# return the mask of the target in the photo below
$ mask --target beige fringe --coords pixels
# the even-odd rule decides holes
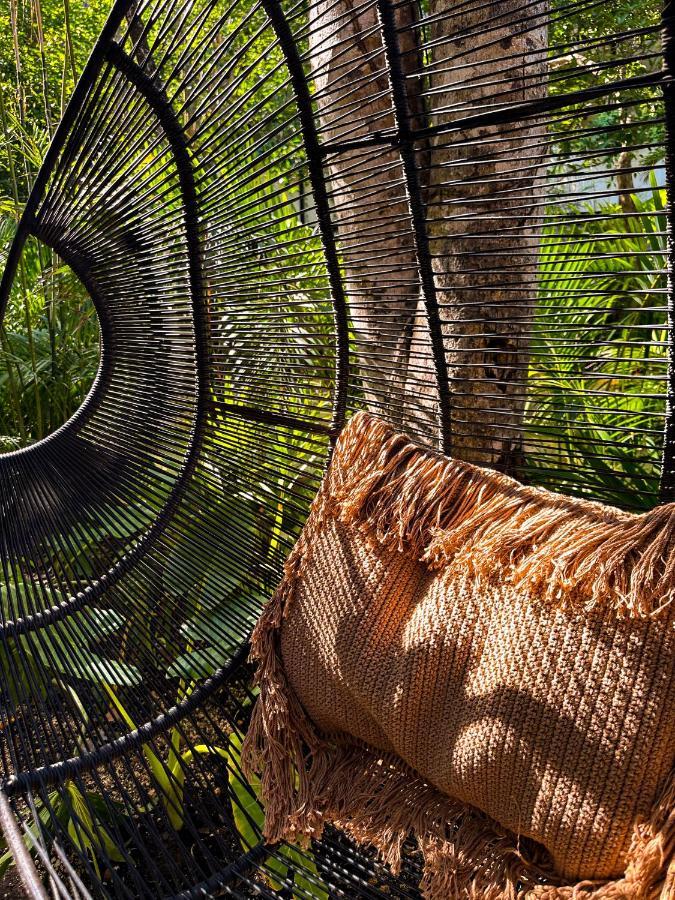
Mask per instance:
[[[360,526],[381,544],[410,550],[434,568],[442,568],[455,560],[482,581],[507,580],[554,605],[576,605],[583,609],[611,605],[618,614],[644,619],[670,615],[675,594],[675,504],[667,504],[640,515],[522,485],[505,475],[433,453],[416,445],[376,418],[360,412],[353,417],[339,439],[329,477],[329,492],[343,522]]]
[[[672,527],[675,511],[669,506],[638,517],[593,503],[560,497],[525,487],[505,476],[441,457],[432,457],[363,412],[354,417],[340,438],[328,476],[314,504],[307,524],[286,565],[284,580],[261,616],[252,636],[252,658],[258,661],[259,696],[241,754],[245,773],[259,775],[266,816],[264,836],[270,843],[320,838],[325,822],[336,824],[359,842],[373,845],[396,873],[400,868],[403,843],[413,836],[424,858],[423,895],[433,900],[674,900],[675,806],[675,769],[671,774],[649,820],[637,825],[625,873],[619,880],[564,885],[554,874],[544,848],[510,833],[481,812],[441,794],[397,758],[363,746],[341,735],[320,736],[285,678],[279,647],[282,621],[312,547],[312,538],[328,511],[362,527],[382,543],[410,548],[437,567],[459,557],[472,565],[477,578],[492,578],[496,558],[512,581],[539,585],[549,601],[559,602],[573,584],[589,605],[612,602],[623,615],[661,616],[673,597],[663,571],[673,580]],[[545,592],[545,580],[556,578],[556,590]],[[633,564],[629,576],[621,574],[627,558]],[[546,562],[547,553],[558,558],[556,567]]]
[[[308,532],[318,514],[317,507],[325,496],[321,491],[314,503],[312,516],[285,565],[284,579],[258,620],[251,639],[251,658],[259,662],[256,678],[260,691],[242,748],[242,765],[246,774],[259,773],[265,808],[265,837],[270,843],[321,836],[323,819],[316,808],[316,786],[323,780],[331,749],[319,736],[287,681],[279,651],[279,638],[284,612],[292,599],[302,563],[309,551]]]

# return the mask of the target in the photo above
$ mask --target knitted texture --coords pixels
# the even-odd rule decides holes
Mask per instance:
[[[360,412],[346,426],[300,539],[287,562],[284,580],[262,615],[251,640],[261,689],[242,756],[248,773],[260,773],[268,841],[318,836],[325,822],[336,823],[360,841],[372,843],[397,870],[403,841],[414,834],[425,860],[423,891],[428,898],[649,898],[672,899],[675,840],[675,504],[639,515],[521,485],[512,479],[420,448],[376,418]]]

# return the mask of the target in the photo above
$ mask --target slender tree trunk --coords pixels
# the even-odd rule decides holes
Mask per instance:
[[[522,458],[521,427],[525,407],[529,341],[536,298],[536,274],[544,190],[545,121],[535,116],[520,123],[484,126],[433,139],[428,205],[428,220],[452,392],[452,451],[460,457],[509,471],[517,470]],[[541,99],[546,93],[547,3],[529,4],[524,22],[522,0],[495,0],[491,3],[460,4],[461,14],[432,25],[432,124],[487,112],[497,106]],[[448,12],[448,0],[431,0],[430,18]]]
[[[416,262],[402,168],[398,150],[385,146],[348,149],[328,156],[331,197],[345,269],[347,291],[359,365],[367,403],[376,411],[386,412],[393,421],[402,424],[415,317],[419,293]],[[376,9],[374,3],[366,8],[356,0],[320,0],[311,7],[312,64],[317,103],[320,110],[323,142],[359,141],[376,132],[393,130],[395,122]],[[410,53],[403,59],[406,72],[419,68],[414,32],[406,30],[403,41]],[[416,8],[413,4],[397,9],[398,24],[411,24]],[[422,122],[419,88],[412,88],[410,100],[417,124]]]
[[[544,195],[543,174],[545,124],[535,116],[522,123],[484,126],[466,131],[450,130],[432,137],[429,147],[419,147],[418,162],[426,202],[427,222],[451,388],[452,453],[465,459],[514,471],[522,458],[521,429],[525,404],[529,337],[535,301],[538,235]],[[365,396],[372,407],[385,409],[391,418],[437,442],[434,368],[419,282],[400,158],[397,149],[371,146],[329,156],[334,198],[334,214],[343,248],[349,300],[357,338],[358,363],[370,375]],[[504,105],[545,96],[546,0],[529,8],[525,18],[520,0],[496,0],[492,2],[431,0],[424,31],[417,26],[416,3],[397,7],[402,63],[407,85],[411,125],[442,125]],[[338,0],[313,7],[313,69],[325,141],[351,140],[395,127],[391,96],[374,5],[355,16],[352,0]],[[422,48],[427,67],[422,71]]]

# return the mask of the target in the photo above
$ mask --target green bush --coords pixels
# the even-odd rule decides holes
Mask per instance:
[[[527,406],[530,479],[576,493],[587,493],[622,506],[649,508],[656,502],[663,433],[664,391],[667,357],[664,305],[666,236],[665,192],[653,184],[646,197],[634,194],[635,214],[623,216],[618,205],[606,204],[566,209],[563,224],[548,224],[544,230],[540,254],[539,293],[531,350]]]

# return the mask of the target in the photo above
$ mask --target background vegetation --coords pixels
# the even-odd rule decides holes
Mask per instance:
[[[552,123],[553,153],[547,183],[547,217],[541,254],[539,310],[534,328],[528,409],[528,477],[547,483],[556,468],[571,489],[587,489],[615,502],[626,504],[625,474],[640,486],[628,505],[649,505],[655,500],[663,402],[659,363],[665,354],[663,311],[665,229],[663,189],[645,174],[661,161],[662,126],[659,98],[637,88],[619,107],[615,98],[582,109],[574,108]],[[33,243],[26,249],[0,336],[0,453],[39,439],[69,418],[81,403],[95,375],[98,359],[98,328],[94,309],[74,275],[45,248]],[[110,0],[8,0],[0,15],[0,254],[6,250],[45,149],[108,10]],[[658,32],[659,4],[654,0],[639,5],[623,0],[613,4],[581,3],[571,16],[568,4],[555,0],[552,5],[550,93],[569,92],[589,83],[638,75],[661,66]],[[571,312],[553,343],[549,324],[564,295],[570,298]],[[636,394],[617,411],[616,390]],[[298,228],[307,232],[308,253],[316,254],[316,242],[299,220]],[[316,371],[311,341],[304,341],[308,349],[307,369]],[[639,33],[612,43],[607,35],[623,35],[634,29]],[[600,168],[605,172],[602,191],[592,173]],[[601,342],[592,338],[612,324]]]
[[[98,362],[98,326],[93,305],[69,268],[60,264],[50,250],[30,241],[22,257],[19,275],[15,282],[9,308],[0,332],[0,453],[42,438],[68,419],[81,403],[95,375]],[[0,252],[5,255],[19,216],[48,143],[109,8],[109,0],[76,0],[71,9],[71,0],[8,0],[0,10]]]
[[[637,89],[629,94],[570,109],[550,122],[551,158],[542,195],[543,220],[536,313],[532,327],[527,409],[526,472],[529,479],[635,508],[652,506],[656,498],[664,407],[666,251],[665,193],[657,175],[662,161],[662,111],[658,93]],[[264,489],[270,463],[260,453],[260,485],[243,486],[235,474],[213,468],[213,478],[195,486],[203,495],[202,513],[174,539],[160,588],[186,616],[178,635],[162,632],[162,654],[173,658],[164,675],[178,686],[178,700],[225,660],[250,626],[252,609],[241,588],[246,578],[262,583],[260,602],[269,595],[272,564],[259,574],[297,523],[292,521],[293,498],[308,502],[315,486],[309,471],[278,473],[274,503]],[[54,430],[76,412],[95,376],[99,355],[97,315],[81,284],[47,247],[28,242],[0,334],[0,453],[34,442]],[[47,145],[110,6],[110,0],[8,0],[0,13],[0,265],[5,255]],[[274,173],[252,165],[243,179],[236,165],[215,174],[228,189],[250,199],[250,219],[265,221],[265,245],[240,249],[260,257],[260,280],[245,297],[247,315],[270,316],[271,333],[279,329],[277,309],[270,310],[264,288],[274,285],[283,242],[293,239],[302,250],[307,283],[298,280],[294,316],[289,314],[287,347],[269,347],[270,381],[287,367],[289,385],[308,384],[283,399],[298,415],[317,415],[306,398],[329,392],[332,362],[322,329],[297,329],[299,303],[306,303],[310,323],[323,262],[316,230],[296,199],[304,189],[282,156]],[[660,66],[657,0],[579,3],[573,16],[564,0],[552,0],[550,93],[565,93],[602,80],[639,76]],[[36,671],[72,694],[85,724],[89,717],[77,693],[101,700],[131,728],[135,722],[123,702],[122,688],[139,686],[144,675],[135,665],[100,654],[90,644],[91,633],[117,639],[125,658],[133,640],[151,645],[146,599],[135,597],[128,621],[113,610],[98,608],[79,614],[67,647],[58,629],[48,634],[38,658],[29,642],[19,648]],[[157,806],[165,806],[176,831],[183,823],[184,766],[192,765],[195,753],[238,761],[239,735],[232,735],[228,745],[186,749],[175,732],[165,761],[148,746],[143,749],[156,789]],[[266,373],[248,345],[236,346],[237,328],[231,326],[234,365],[216,377],[218,394],[256,404],[265,388]],[[103,824],[79,838],[84,853],[117,859],[101,802],[72,784],[58,816],[84,818],[92,808]],[[255,823],[262,819],[255,789],[239,779],[231,785]],[[289,432],[287,458],[309,459],[314,449]],[[127,541],[129,534],[91,533],[91,556],[97,555],[103,542]],[[219,445],[235,458],[237,438],[224,423]],[[9,618],[13,603],[9,586],[0,584],[0,607]],[[0,654],[0,680],[11,683],[12,660]],[[251,552],[233,551],[231,534],[238,532]],[[613,43],[606,38],[634,30],[640,33]],[[20,684],[16,696],[3,698],[5,705],[21,703]],[[236,822],[243,840],[252,823]],[[252,60],[266,44],[250,44]],[[239,95],[255,86],[243,79]],[[273,182],[276,194],[271,200],[264,195]],[[0,875],[10,859],[0,855]],[[254,438],[246,434],[243,446],[254,446]],[[230,248],[230,272],[238,264]],[[214,552],[212,534],[223,538]]]

